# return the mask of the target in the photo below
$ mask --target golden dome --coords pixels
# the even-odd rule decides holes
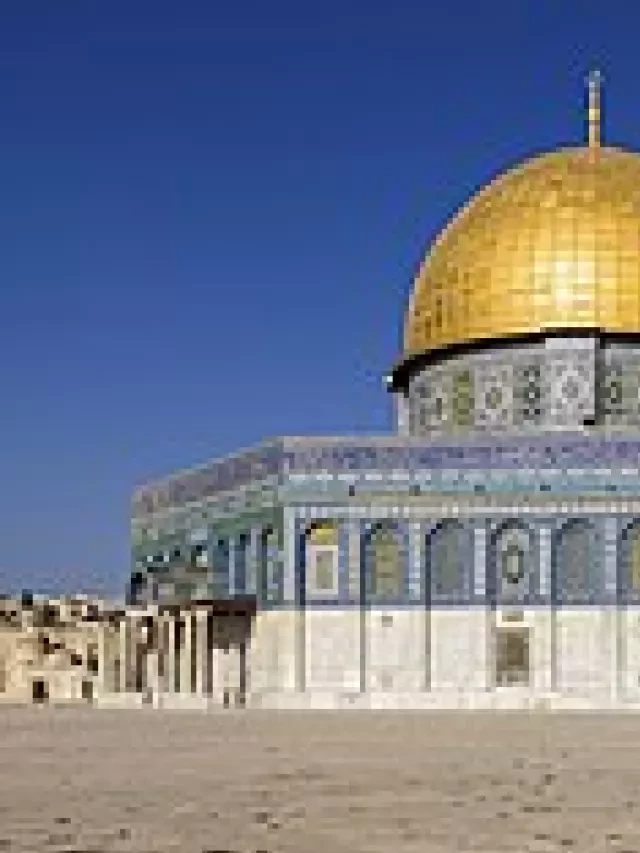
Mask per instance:
[[[556,329],[595,328],[611,332],[640,333],[640,155],[616,148],[601,146],[594,134],[588,146],[562,149],[535,157],[497,177],[466,204],[436,240],[417,274],[406,319],[404,358],[453,344]]]

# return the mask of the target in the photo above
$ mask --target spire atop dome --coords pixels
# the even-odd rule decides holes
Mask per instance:
[[[599,138],[595,132],[588,143],[544,153],[501,173],[462,206],[431,245],[415,279],[405,323],[403,364],[411,358],[452,346],[570,328],[597,329],[609,333],[640,334],[640,262],[637,251],[640,239],[640,155],[614,146],[598,146]]]
[[[587,114],[588,130],[588,147],[595,149],[600,147],[601,139],[601,115],[600,94],[602,78],[599,70],[595,69],[590,72],[588,79],[588,110]]]

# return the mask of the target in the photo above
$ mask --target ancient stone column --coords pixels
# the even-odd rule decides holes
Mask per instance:
[[[227,655],[223,644],[218,641],[213,643],[213,648],[209,653],[211,656],[211,675],[210,694],[214,705],[222,705],[226,681],[226,677]]]
[[[148,647],[146,657],[146,672],[147,688],[150,692],[155,705],[157,698],[160,688],[158,666],[158,655],[160,623],[157,611],[151,612],[152,623],[149,629],[150,635],[147,639]]]
[[[103,697],[110,689],[110,682],[108,668],[109,662],[107,648],[107,627],[105,622],[101,622],[98,626],[97,635],[97,641],[98,651],[97,649],[98,660],[97,687],[98,699]]]
[[[207,646],[207,612],[204,610],[197,610],[195,614],[196,624],[196,694],[199,696],[205,696],[205,679],[208,653]]]
[[[121,693],[127,693],[129,686],[129,658],[130,654],[129,631],[129,627],[126,613],[121,619],[118,626],[119,636],[119,666],[118,691]]]
[[[175,613],[172,611],[167,614],[166,621],[166,629],[168,633],[167,650],[167,673],[168,677],[166,681],[167,686],[166,690],[170,693],[175,693],[176,667],[176,620]]]
[[[192,643],[192,635],[193,613],[189,610],[183,611],[184,626],[183,641],[180,653],[180,692],[183,694],[190,694],[193,689],[191,677],[192,673],[192,656],[193,652]]]
[[[158,621],[158,659],[159,671],[161,666],[162,676],[159,675],[159,689],[162,694],[168,692],[168,653],[167,630],[167,615],[164,611],[159,614]]]
[[[237,642],[232,642],[229,646],[227,653],[225,654],[224,687],[224,691],[226,694],[226,700],[229,706],[232,707],[239,703],[240,683],[239,673],[240,671],[240,657],[239,648]]]

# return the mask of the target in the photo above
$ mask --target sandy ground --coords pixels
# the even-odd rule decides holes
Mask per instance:
[[[105,711],[86,709],[4,709],[0,709],[0,850],[65,851],[208,851],[242,853],[344,853],[408,851],[556,851],[640,852],[640,716],[463,714],[223,712]]]

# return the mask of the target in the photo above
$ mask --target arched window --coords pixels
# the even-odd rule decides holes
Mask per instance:
[[[622,585],[625,590],[636,595],[640,595],[640,521],[636,521],[625,529],[622,534],[622,545],[621,552],[623,563]]]
[[[427,556],[430,578],[432,598],[458,598],[465,595],[467,591],[467,583],[465,565],[465,558],[469,559],[471,555],[467,553],[469,532],[460,524],[455,521],[444,521],[437,525],[427,538]]]
[[[591,524],[585,520],[573,520],[566,523],[557,534],[556,544],[555,575],[555,581],[557,597],[561,603],[578,603],[587,597],[591,589],[591,565],[595,558],[595,532]]]
[[[509,542],[502,548],[501,557],[501,572],[503,583],[507,585],[517,585],[524,579],[525,567],[525,552],[520,543],[514,542]]]
[[[394,528],[386,525],[379,526],[372,531],[368,545],[368,551],[370,572],[371,594],[377,599],[392,599],[401,597],[403,593],[404,582],[403,556],[397,532]]]
[[[532,569],[531,548],[531,536],[529,531],[520,524],[515,522],[508,522],[496,531],[493,537],[492,548],[492,571],[496,573],[490,586],[497,592],[499,600],[518,600],[526,596],[530,589]]]
[[[338,528],[336,523],[331,521],[314,522],[306,532],[307,591],[312,594],[338,594]]]

